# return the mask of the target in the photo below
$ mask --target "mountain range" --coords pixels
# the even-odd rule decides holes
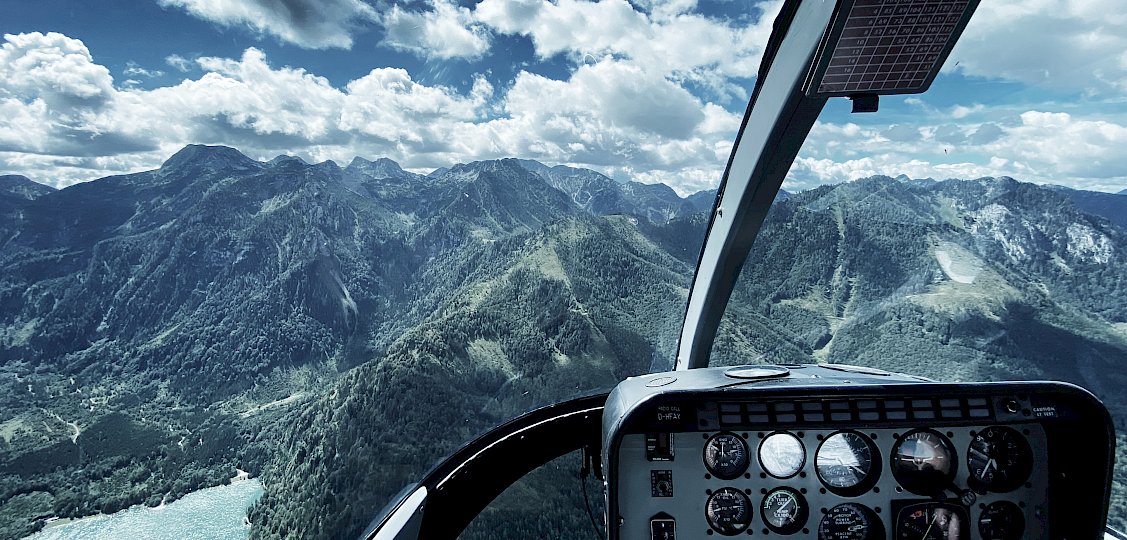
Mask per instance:
[[[225,147],[188,146],[154,170],[52,190],[21,177],[0,177],[0,459],[0,536],[21,536],[52,515],[77,516],[163,501],[227,479],[237,467],[262,477],[267,491],[250,515],[255,538],[355,536],[389,497],[462,442],[520,412],[671,364],[687,293],[715,192],[680,197],[668,186],[621,182],[588,170],[510,159],[452,165],[421,176],[387,159],[312,164],[285,155],[263,163]],[[713,350],[714,363],[829,361],[871,365],[947,380],[1053,377],[1087,386],[1123,418],[1127,335],[1127,237],[1117,196],[1042,187],[1005,178],[939,181],[875,177],[779,196],[744,270]],[[505,495],[466,532],[470,539],[589,535],[570,457],[543,469]]]

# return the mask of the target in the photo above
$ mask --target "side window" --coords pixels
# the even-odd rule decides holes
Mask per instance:
[[[580,477],[582,452],[572,452],[546,464],[519,480],[492,502],[466,529],[459,538],[466,540],[488,540],[513,538],[572,539],[597,539],[602,537],[604,509],[602,483],[590,475],[585,480]]]

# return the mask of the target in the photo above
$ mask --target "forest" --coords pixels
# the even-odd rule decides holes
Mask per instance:
[[[0,537],[22,537],[51,516],[81,516],[173,500],[192,490],[227,482],[239,467],[264,481],[265,494],[249,513],[254,538],[356,536],[391,496],[464,442],[487,429],[534,407],[613,385],[627,376],[669,369],[711,203],[709,194],[683,198],[667,188],[628,184],[588,171],[521,160],[500,160],[457,165],[428,176],[406,172],[387,160],[312,165],[293,158],[258,163],[227,147],[187,147],[158,169],[30,195],[0,195],[0,231],[19,231],[0,254]],[[1116,202],[1023,183],[1007,178],[938,181],[875,177],[779,196],[738,282],[712,353],[714,364],[833,362],[868,365],[945,380],[1058,379],[1081,384],[1101,397],[1121,423],[1127,416],[1121,365],[1127,354],[1127,233],[1104,212]],[[593,535],[577,477],[578,456],[565,456],[512,487],[464,533],[467,538],[589,538]],[[1125,527],[1126,472],[1116,473],[1112,523]],[[600,515],[598,486],[589,480],[594,516]]]

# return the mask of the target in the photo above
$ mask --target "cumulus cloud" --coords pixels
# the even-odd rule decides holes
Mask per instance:
[[[547,58],[563,54],[580,63],[585,58],[621,57],[629,59],[649,72],[703,84],[726,98],[746,98],[746,89],[732,83],[731,78],[749,78],[755,75],[775,17],[783,2],[770,0],[757,6],[760,13],[754,24],[746,25],[716,20],[691,12],[694,1],[644,2],[650,13],[638,12],[627,0],[605,0],[597,3],[578,0],[485,0],[475,7],[475,16],[498,33],[530,37],[538,57]]]
[[[697,0],[639,0],[636,3],[656,19],[668,19],[682,14],[689,13],[697,7]]]
[[[1005,156],[1030,168],[1037,177],[1047,181],[1059,176],[1083,178],[1091,185],[1111,188],[1124,186],[1127,179],[1127,154],[1118,149],[1127,148],[1127,126],[1104,120],[1076,118],[1067,113],[1034,111],[1028,111],[1020,114],[1020,124],[1005,130],[1004,136],[986,146],[992,149],[1005,151]]]
[[[1120,123],[1104,118],[1081,118],[1065,113],[1032,110],[1003,116],[992,120],[956,124],[945,121],[920,126],[864,127],[853,124],[817,123],[789,174],[786,186],[792,189],[803,189],[826,183],[834,183],[879,174],[895,176],[903,173],[914,178],[966,178],[1007,175],[1027,181],[1068,185],[1081,189],[1120,191],[1127,182],[1127,156],[1117,149],[1127,145],[1127,122]],[[942,114],[931,119],[949,118]]]
[[[680,86],[663,77],[648,73],[632,63],[608,58],[594,64],[581,66],[566,80],[556,80],[526,72],[520,73],[512,87],[502,98],[503,115],[466,130],[457,139],[475,141],[475,145],[464,149],[469,154],[489,157],[520,156],[551,162],[593,167],[618,177],[664,182],[689,192],[716,184],[734,132],[739,124],[739,117],[713,104],[703,104]]]
[[[670,183],[688,191],[715,185],[740,117],[717,105],[702,102],[676,82],[627,60],[608,58],[580,67],[563,81],[521,71],[512,85],[500,92],[482,75],[465,91],[422,84],[401,68],[379,68],[341,87],[300,68],[272,66],[262,50],[248,48],[240,58],[201,57],[192,62],[202,75],[157,89],[115,88],[108,72],[96,64],[79,41],[58,35],[35,38],[46,51],[63,48],[80,57],[66,69],[58,66],[40,77],[8,75],[3,83],[6,99],[0,103],[0,166],[60,185],[125,170],[94,168],[156,166],[183,143],[231,144],[259,159],[292,152],[313,161],[387,155],[413,168],[429,168],[478,159],[517,156],[598,168],[618,176]],[[66,101],[48,99],[50,92],[99,98],[80,109],[66,109]],[[85,141],[57,120],[64,113],[84,119]],[[107,142],[92,152],[75,152],[75,148],[88,148],[93,133]],[[13,70],[22,56],[7,51],[2,69]],[[34,43],[19,37],[25,51],[32,51]],[[49,170],[54,178],[43,178],[35,173]],[[29,158],[28,153],[55,158]]]
[[[42,100],[53,109],[66,111],[99,106],[105,103],[113,91],[113,80],[107,68],[94,63],[89,51],[82,42],[54,32],[45,34],[35,32],[27,34],[5,35],[5,42],[0,51],[0,88],[6,98],[27,101]]]
[[[274,36],[284,41],[301,47],[315,49],[334,48],[351,48],[354,35],[364,23],[376,20],[376,12],[362,0],[157,0],[161,6],[179,8],[198,18],[225,26],[244,26],[260,33]]]
[[[386,32],[384,43],[394,48],[407,51],[426,58],[448,59],[453,58],[479,58],[488,50],[490,42],[487,29],[476,23],[470,10],[453,4],[446,0],[432,0],[428,11],[409,11],[395,4],[381,19]]]
[[[1002,78],[1058,89],[1063,89],[1094,95],[1118,96],[1127,90],[1127,66],[1120,60],[1122,52],[1127,49],[1127,15],[1120,0],[999,0],[981,3],[952,53],[945,70],[960,70],[971,75]]]
[[[14,151],[72,156],[93,156],[122,151],[139,151],[151,149],[151,145],[131,131],[114,129],[111,117],[113,101],[117,92],[108,69],[94,62],[90,52],[82,42],[57,33],[36,33],[4,36],[5,42],[0,48],[0,151]]]
[[[176,84],[152,89],[120,87],[80,41],[58,34],[7,35],[0,49],[0,173],[19,173],[57,185],[154,167],[186,143],[227,144],[261,160],[286,152],[313,161],[388,156],[412,169],[431,169],[457,162],[513,156],[594,168],[616,177],[667,183],[684,194],[717,185],[741,120],[739,113],[687,91],[685,80],[645,58],[608,53],[577,66],[566,76],[559,79],[521,70],[511,84],[498,88],[483,74],[462,90],[422,83],[402,68],[378,68],[341,86],[302,68],[273,66],[264,52],[252,47],[236,58],[209,57],[169,60],[169,65],[193,74]],[[1127,146],[1127,119],[1072,110],[1068,115],[1043,106],[1004,110],[970,104],[939,109],[916,97],[912,123],[874,126],[819,121],[787,179],[790,190],[876,174],[942,178],[998,175],[1098,189],[1122,189],[1127,163],[1120,149]],[[523,14],[534,21],[544,6],[537,4]],[[669,18],[683,17],[682,8],[670,8]],[[653,26],[656,16],[643,14],[642,21]],[[513,4],[507,9],[519,11],[533,4]]]

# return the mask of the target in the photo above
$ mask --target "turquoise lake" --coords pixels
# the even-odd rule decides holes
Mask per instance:
[[[136,540],[245,540],[250,532],[244,523],[246,511],[264,492],[260,480],[253,479],[193,492],[178,500],[160,507],[135,506],[110,515],[96,516],[46,529],[26,538],[25,540],[129,539]]]

